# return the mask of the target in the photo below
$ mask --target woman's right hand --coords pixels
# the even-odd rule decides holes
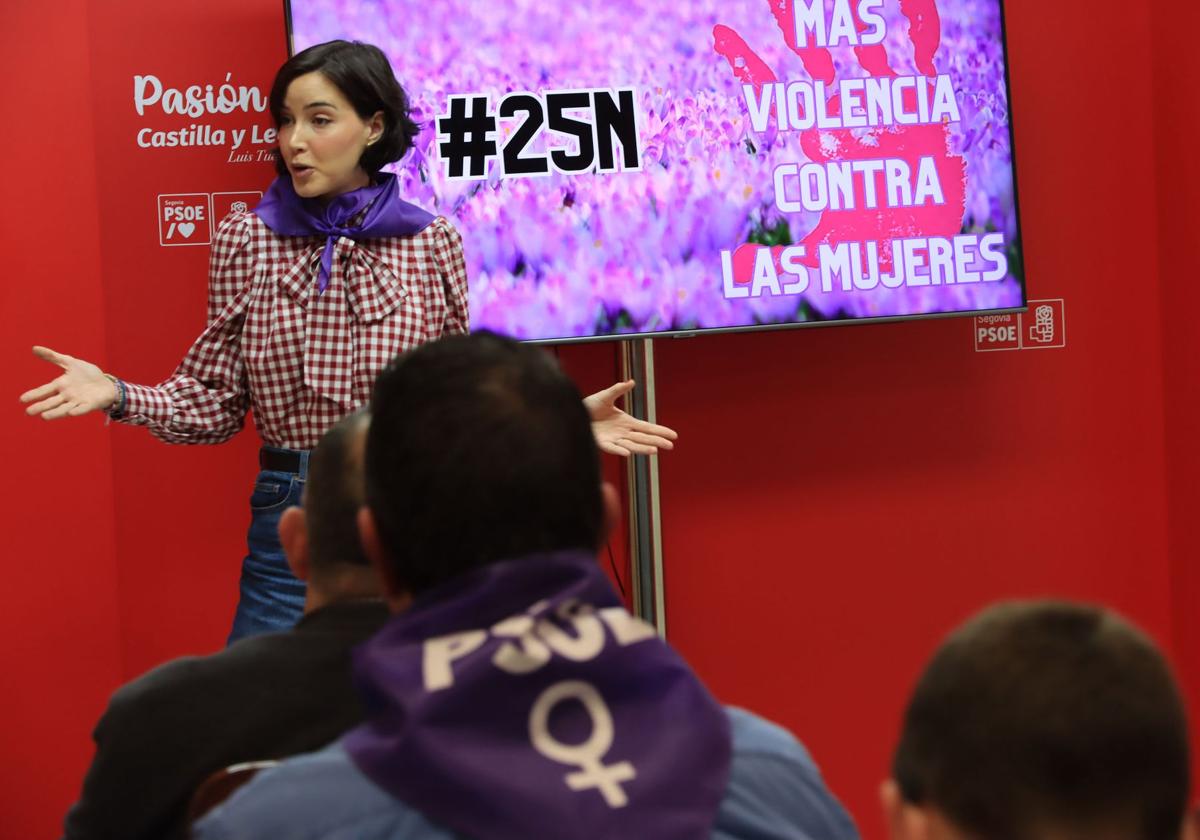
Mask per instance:
[[[97,366],[86,361],[58,353],[48,348],[35,346],[32,352],[39,358],[58,365],[64,372],[52,382],[21,394],[20,401],[29,405],[25,412],[32,416],[40,416],[47,421],[67,416],[79,416],[94,410],[105,410],[112,406],[119,396],[118,387]]]

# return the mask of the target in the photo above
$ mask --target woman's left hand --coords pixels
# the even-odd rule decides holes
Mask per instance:
[[[663,449],[671,450],[678,433],[667,427],[647,422],[633,417],[617,407],[616,402],[635,387],[635,380],[627,380],[584,398],[584,404],[591,418],[593,433],[598,447],[604,452],[624,456],[632,454],[652,455]]]

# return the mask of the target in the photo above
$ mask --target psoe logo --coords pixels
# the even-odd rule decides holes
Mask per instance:
[[[212,223],[215,229],[219,229],[221,222],[231,213],[235,211],[245,213],[257,206],[262,196],[261,191],[241,191],[239,192],[215,192],[211,194]]]
[[[1022,349],[1038,349],[1061,348],[1066,346],[1065,308],[1063,299],[1029,300],[1029,311],[1022,316]]]
[[[1066,348],[1065,304],[1063,299],[1028,300],[1028,311],[1024,313],[1004,313],[974,317],[975,351],[980,352],[1060,348]]]
[[[208,192],[194,194],[164,194],[158,196],[158,218],[160,245],[165,246],[198,245],[209,245],[211,238],[211,215],[210,198]]]

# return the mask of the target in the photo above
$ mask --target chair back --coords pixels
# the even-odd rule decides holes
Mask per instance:
[[[224,768],[213,773],[197,788],[190,801],[187,814],[187,821],[190,826],[229,797],[236,790],[248,782],[260,771],[276,765],[278,761],[271,760],[240,763]]]

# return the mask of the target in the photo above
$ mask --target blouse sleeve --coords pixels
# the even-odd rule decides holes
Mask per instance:
[[[434,242],[434,256],[442,280],[447,312],[441,330],[442,335],[466,334],[469,330],[470,324],[467,274],[460,233],[443,217],[438,217],[433,224],[437,226]]]
[[[214,238],[210,258],[207,327],[189,350],[171,377],[155,386],[126,383],[126,402],[119,422],[148,427],[152,434],[168,443],[191,444],[211,444],[226,441],[243,427],[249,404],[249,388],[241,347],[241,338],[247,300],[254,275],[256,259],[250,244],[250,213],[233,212],[222,221]]]

